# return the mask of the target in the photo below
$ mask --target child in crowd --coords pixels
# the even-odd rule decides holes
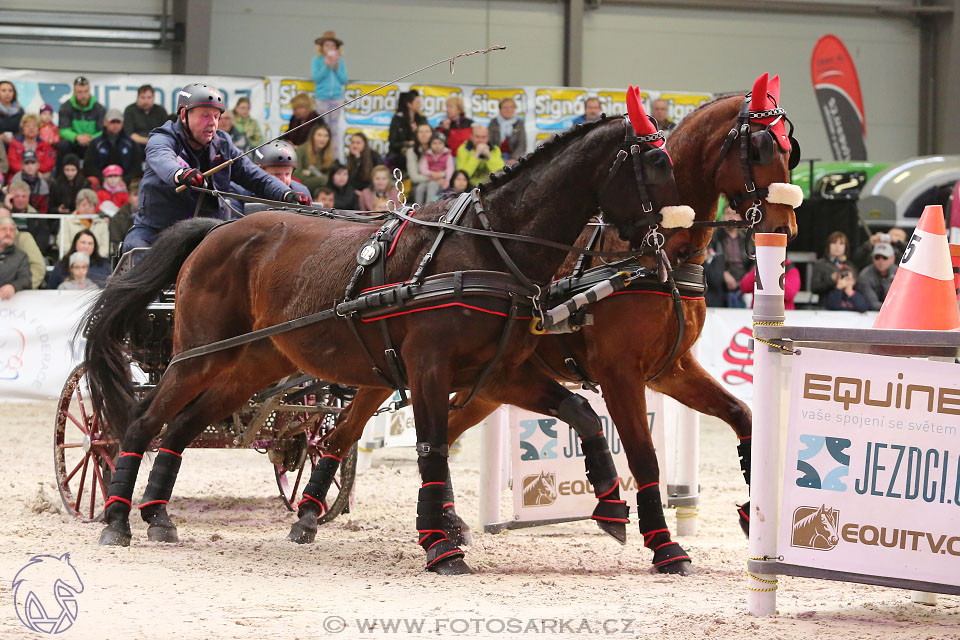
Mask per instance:
[[[334,192],[335,208],[347,210],[358,210],[359,207],[357,194],[350,181],[349,171],[347,167],[336,162],[332,168],[330,181],[329,185]]]
[[[93,281],[88,278],[88,274],[90,262],[90,256],[83,252],[78,251],[70,255],[69,260],[69,266],[70,276],[57,286],[57,290],[83,290],[100,289]]]
[[[448,188],[454,172],[453,154],[446,148],[446,137],[441,133],[434,133],[431,137],[428,149],[421,160],[420,167],[420,173],[428,177],[427,181],[417,186],[416,193],[416,201],[422,204],[426,204],[435,200],[440,190]]]
[[[831,310],[841,310],[865,312],[869,309],[869,305],[865,297],[860,292],[855,290],[856,277],[851,269],[845,266],[839,272],[839,276],[835,288],[826,296],[826,309]]]
[[[97,193],[98,199],[98,205],[97,210],[112,216],[121,207],[128,203],[130,199],[127,187],[123,180],[123,169],[118,165],[112,164],[105,167],[103,171],[104,183]],[[109,201],[116,207],[102,206],[105,201]]]
[[[372,169],[372,185],[360,192],[359,199],[360,209],[368,211],[381,211],[386,209],[386,203],[388,199],[398,203],[398,192],[395,186],[391,186],[391,174],[389,169],[383,165],[378,165]]]
[[[335,193],[332,188],[325,186],[319,188],[316,192],[314,200],[315,200],[315,204],[327,209],[331,209],[335,208]]]
[[[59,128],[53,123],[53,107],[48,104],[44,104],[39,113],[40,119],[40,125],[39,138],[48,144],[54,147],[60,140]]]
[[[76,194],[83,189],[89,189],[91,185],[88,179],[79,172],[80,159],[74,154],[67,154],[64,158],[61,172],[54,180],[50,190],[49,213],[67,214],[72,212],[76,205]]]
[[[466,191],[469,187],[469,176],[464,170],[456,170],[451,178],[449,188],[443,190],[437,194],[438,197],[448,195],[458,195]]]

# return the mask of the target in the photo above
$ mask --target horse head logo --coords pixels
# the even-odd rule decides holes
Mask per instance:
[[[43,555],[33,556],[28,563],[15,576],[12,584],[15,608],[20,621],[32,631],[45,634],[58,634],[70,628],[76,620],[78,609],[76,596],[84,591],[84,586],[76,570],[70,562],[69,552],[61,556]]]
[[[523,477],[523,506],[545,506],[553,504],[556,500],[558,494],[556,484],[556,473],[550,473],[542,472],[538,475],[532,475]]]
[[[832,550],[839,541],[839,511],[821,504],[820,508],[803,506],[797,508],[794,513],[793,524],[793,532],[791,546],[820,550]]]
[[[0,380],[15,380],[19,378],[20,374],[20,370],[23,366],[23,358],[25,347],[25,338],[22,332],[14,328],[7,328],[0,331]]]

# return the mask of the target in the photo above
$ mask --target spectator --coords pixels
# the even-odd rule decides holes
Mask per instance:
[[[902,256],[908,239],[906,231],[901,228],[895,227],[884,233],[880,232],[872,234],[866,241],[854,250],[850,260],[857,269],[861,270],[871,265],[874,253],[874,247],[879,243],[888,243],[894,248],[895,256],[895,261],[898,262]]]
[[[123,114],[117,109],[110,109],[106,114],[102,134],[88,145],[83,167],[85,175],[102,182],[104,168],[110,165],[116,165],[121,167],[125,179],[129,180],[140,175],[142,166],[140,151],[137,145],[123,130]]]
[[[526,153],[526,136],[524,120],[516,116],[516,102],[511,98],[505,98],[500,101],[498,115],[491,120],[489,127],[490,138],[493,143],[500,147],[502,156],[507,165],[512,165]]]
[[[11,184],[21,181],[27,184],[30,188],[30,205],[39,213],[47,213],[49,204],[49,188],[47,184],[40,176],[38,158],[33,151],[29,150],[22,153],[22,170],[11,177]]]
[[[72,213],[77,216],[96,216],[92,218],[68,218],[63,220],[64,228],[63,232],[66,238],[81,231],[88,230],[96,237],[99,255],[104,258],[108,256],[109,244],[109,224],[107,216],[98,216],[96,210],[99,204],[99,199],[97,193],[90,189],[83,189],[76,195],[76,210]],[[69,265],[64,264],[65,271]],[[73,247],[69,253],[73,253]]]
[[[250,149],[251,147],[245,135],[233,122],[233,115],[230,110],[226,110],[220,117],[218,124],[218,129],[230,135],[232,141],[239,151],[244,152]]]
[[[88,274],[90,263],[90,256],[83,252],[78,251],[69,255],[69,277],[59,284],[57,290],[92,290],[99,289],[98,285],[88,278]]]
[[[845,233],[836,230],[828,236],[824,255],[814,264],[810,286],[811,291],[819,296],[820,302],[825,305],[827,295],[836,288],[836,284],[839,276],[839,271],[848,264],[849,241]]]
[[[167,118],[167,113],[164,107],[155,103],[155,90],[150,84],[144,84],[137,89],[137,101],[127,106],[122,114],[123,130],[130,139],[140,147],[141,156],[143,154],[151,130],[162,125]]]
[[[892,283],[898,267],[895,263],[895,251],[892,245],[883,241],[874,245],[872,258],[874,263],[860,271],[859,276],[858,290],[863,294],[869,309],[874,310],[880,309]]]
[[[292,175],[313,191],[327,184],[329,180],[329,173],[336,160],[333,141],[330,130],[325,122],[318,122],[310,130],[308,141],[297,147],[296,151],[298,164]]]
[[[59,129],[61,139],[57,146],[58,170],[62,164],[61,159],[71,152],[83,157],[91,142],[101,134],[106,111],[92,96],[89,82],[84,76],[79,76],[74,80],[73,93],[68,100],[61,104],[59,112]]]
[[[30,263],[31,279],[31,284],[33,289],[40,288],[47,273],[46,266],[46,262],[32,234],[27,229],[25,220],[23,223],[17,224],[17,231],[13,244],[27,255]],[[0,218],[7,217],[11,217],[11,212],[6,208],[0,205]]]
[[[405,150],[407,175],[410,181],[414,200],[422,204],[428,202],[419,198],[417,194],[422,191],[429,179],[429,175],[421,172],[421,162],[428,150],[433,132],[429,124],[425,123],[418,126],[414,143]]]
[[[11,177],[22,169],[22,160],[24,152],[29,150],[33,152],[38,161],[38,173],[43,180],[49,180],[51,172],[54,168],[56,163],[56,154],[54,148],[39,138],[40,121],[37,115],[27,114],[21,119],[20,132],[10,143],[8,151],[9,171],[9,177]]]
[[[14,242],[17,231],[16,225],[11,217],[0,217],[0,300],[9,300],[19,291],[31,289],[31,277],[30,264],[28,255],[15,246]]]
[[[0,185],[2,185],[4,181],[4,177],[8,174],[9,170],[9,164],[7,156],[6,147],[4,144],[0,143]]]
[[[122,168],[118,165],[107,165],[103,170],[103,184],[97,192],[98,200],[98,205],[97,210],[108,215],[112,215],[129,202],[129,195],[127,187],[123,179]],[[104,204],[110,202],[113,206],[106,205]]]
[[[602,107],[598,97],[588,97],[584,104],[584,115],[573,120],[572,124],[575,125],[593,122],[599,120],[602,113]]]
[[[375,166],[384,164],[381,156],[369,146],[369,142],[365,134],[361,132],[357,132],[351,135],[347,166],[349,171],[350,183],[355,190],[360,191],[370,186],[372,175],[372,170]]]
[[[357,193],[350,181],[349,169],[345,165],[335,164],[331,171],[330,186],[334,193],[335,208],[347,210],[358,210],[359,206]]]
[[[450,185],[450,180],[454,172],[453,156],[450,151],[446,148],[444,136],[440,133],[435,133],[431,136],[429,147],[420,162],[419,174],[425,176],[426,180],[417,186],[415,193],[417,202],[424,204],[434,201],[441,190],[448,189]]]
[[[140,182],[137,178],[131,181],[128,193],[129,200],[111,217],[108,225],[110,237],[110,253],[113,254],[118,250],[126,234],[132,226],[134,214],[138,207],[139,197],[139,186]]]
[[[740,308],[744,308],[745,304],[740,293],[740,282],[753,265],[747,251],[747,235],[744,230],[731,227],[716,229],[707,249],[707,261],[704,266],[704,273],[707,283],[706,301],[708,306]],[[728,207],[723,214],[723,220],[738,220],[740,215]]]
[[[341,55],[342,41],[336,38],[334,31],[327,31],[315,40],[317,53],[312,62],[312,78],[315,84],[315,106],[317,113],[324,113],[339,106],[343,98],[344,88],[348,81],[347,70]],[[334,150],[338,158],[342,158],[341,146],[343,142],[340,129],[340,113],[331,113],[328,124],[330,133],[334,143]]]
[[[438,193],[438,197],[449,195],[458,195],[465,192],[469,187],[469,177],[465,171],[461,170],[456,170],[453,175],[450,181],[450,187]]]
[[[405,153],[407,149],[413,147],[416,141],[417,130],[420,125],[428,124],[426,118],[420,113],[421,101],[419,93],[415,90],[401,93],[398,102],[397,111],[390,123],[388,142],[389,150],[386,160],[387,168],[399,168],[405,175],[408,171]]]
[[[51,146],[55,153],[56,146],[60,139],[59,129],[53,122],[53,107],[45,103],[41,108],[39,113],[40,125],[39,138]]]
[[[856,279],[850,268],[845,266],[839,270],[837,281],[833,289],[826,296],[825,305],[828,310],[865,312],[869,309],[869,305],[865,297],[855,289]]]
[[[67,214],[74,210],[76,195],[81,189],[91,189],[91,182],[79,172],[80,160],[75,154],[68,154],[63,160],[61,170],[53,182],[50,191],[50,199],[48,211],[52,213]]]
[[[660,130],[664,132],[667,137],[677,125],[673,121],[668,118],[668,103],[662,99],[656,99],[651,104],[651,115],[657,122]]]
[[[4,146],[8,145],[20,128],[20,121],[24,113],[17,99],[18,97],[16,89],[12,82],[4,80],[0,82],[0,138],[3,142]]]
[[[59,224],[56,219],[48,220],[37,218],[28,218],[24,224],[25,228],[34,238],[43,255],[47,255],[56,244],[56,234],[59,229]],[[10,184],[4,203],[5,208],[13,214],[37,214],[38,212],[30,203],[30,188],[25,182],[18,180]]]
[[[232,112],[235,127],[241,131],[245,137],[249,148],[259,147],[263,141],[263,134],[257,121],[250,117],[250,99],[244,96],[239,98]]]
[[[463,170],[468,174],[471,186],[477,186],[488,178],[489,174],[502,169],[505,165],[499,147],[489,144],[489,135],[487,127],[480,125],[473,125],[471,138],[461,146],[457,152],[456,159],[457,168]]]
[[[391,172],[389,168],[383,165],[378,165],[372,169],[372,185],[359,193],[359,205],[361,210],[368,211],[381,211],[386,209],[386,200],[398,201],[398,190],[391,183]]]
[[[325,209],[332,209],[336,207],[335,200],[335,193],[333,189],[327,186],[319,188],[316,192],[315,203]]]
[[[446,100],[446,110],[447,116],[435,130],[444,134],[447,140],[447,145],[452,153],[456,154],[460,146],[470,138],[474,122],[465,116],[464,104],[461,96],[452,96]]]
[[[70,257],[77,253],[86,254],[89,258],[88,272],[87,277],[100,287],[104,286],[110,274],[110,263],[101,253],[101,246],[96,235],[89,230],[83,229],[75,233],[69,251],[54,266],[47,278],[47,289],[57,289],[70,273]]]
[[[293,113],[288,123],[287,131],[291,131],[307,121],[324,122],[312,108],[312,102],[306,93],[299,93],[291,101],[291,105]],[[307,127],[302,127],[284,136],[286,140],[295,146],[303,144],[308,138],[310,129]]]
[[[796,309],[794,300],[801,287],[801,281],[799,271],[796,267],[790,260],[786,260],[784,264],[785,268],[784,293],[785,309],[792,310]],[[740,282],[740,290],[742,294],[754,294],[756,268],[749,270],[744,276]],[[751,304],[751,309],[753,306],[754,298]]]

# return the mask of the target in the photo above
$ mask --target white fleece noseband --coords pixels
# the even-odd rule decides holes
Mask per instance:
[[[688,228],[692,226],[695,216],[694,210],[688,206],[683,205],[679,206],[665,206],[659,211],[662,218],[662,226],[665,228]]]
[[[783,204],[795,208],[799,207],[803,201],[803,190],[798,186],[793,184],[781,183],[771,183],[767,188],[767,192],[766,201],[771,204]]]

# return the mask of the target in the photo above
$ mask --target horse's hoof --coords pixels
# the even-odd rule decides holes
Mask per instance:
[[[622,545],[626,545],[627,536],[625,523],[596,520],[599,527]]]
[[[440,575],[458,575],[471,574],[476,573],[465,562],[462,558],[457,557],[446,561],[441,562],[426,569]]]
[[[176,527],[174,526],[163,526],[153,525],[148,527],[147,534],[148,540],[155,542],[170,543],[178,543],[179,539]]]
[[[99,546],[113,546],[126,547],[130,546],[131,540],[131,533],[119,531],[109,526],[102,531],[99,541]]]
[[[750,502],[748,501],[738,507],[738,517],[740,526],[745,536],[749,539],[749,531],[750,523],[749,519],[750,507]]]
[[[316,537],[317,531],[316,524],[312,528],[305,526],[299,521],[292,525],[291,530],[287,538],[292,541],[298,544],[310,544],[314,542]]]
[[[679,575],[691,575],[695,573],[695,571],[690,560],[685,560],[681,559],[673,562],[667,563],[657,567],[659,573]]]

